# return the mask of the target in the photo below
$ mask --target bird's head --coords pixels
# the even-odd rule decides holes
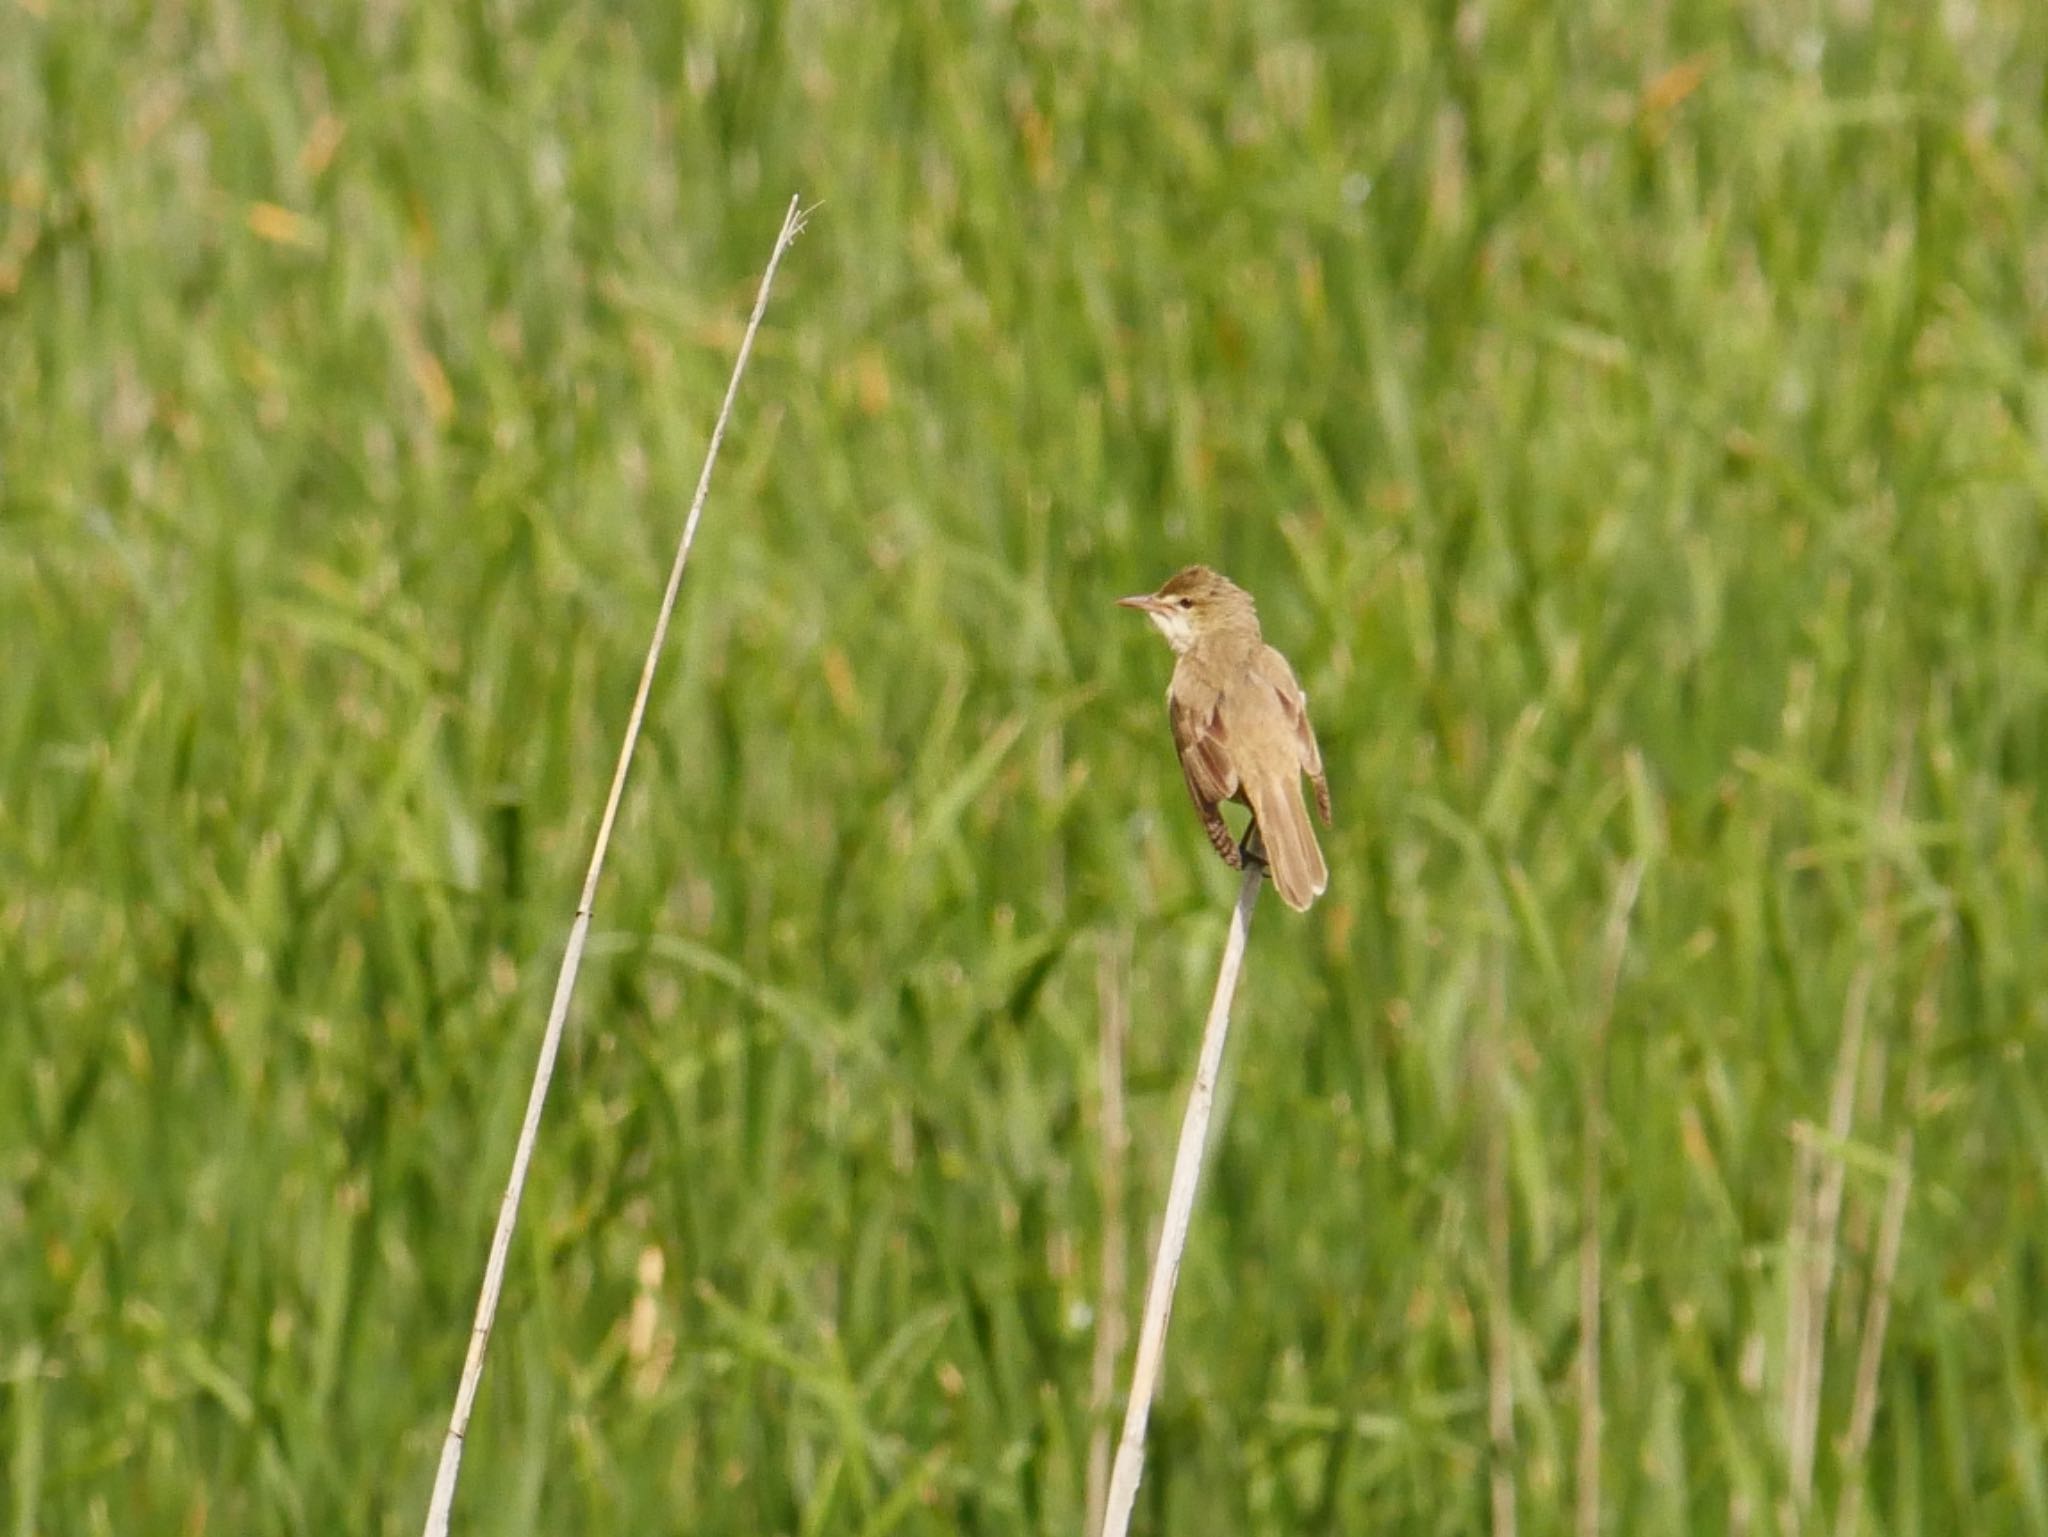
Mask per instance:
[[[1173,576],[1154,594],[1119,598],[1119,605],[1142,611],[1157,626],[1176,654],[1185,653],[1206,636],[1240,632],[1255,637],[1259,632],[1255,608],[1251,595],[1209,567],[1193,564]]]

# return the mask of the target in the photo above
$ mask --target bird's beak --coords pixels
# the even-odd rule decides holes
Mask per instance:
[[[1143,594],[1119,598],[1116,605],[1149,613],[1163,612],[1165,606],[1155,595]]]

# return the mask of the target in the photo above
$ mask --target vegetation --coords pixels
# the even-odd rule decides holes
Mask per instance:
[[[1101,1217],[1095,1124],[1099,954],[1129,955],[1134,1297],[1233,887],[1185,804],[1163,720],[1164,653],[1112,600],[1203,558],[1250,586],[1313,699],[1337,806],[1330,894],[1304,918],[1262,905],[1138,1520],[1173,1534],[1576,1529],[1581,1232],[1598,1236],[1605,1531],[1830,1530],[1851,1500],[1877,1532],[2048,1532],[2048,1075],[2048,809],[2046,9],[2025,3],[1053,4],[16,4],[0,9],[0,1465],[10,1533],[416,1531],[552,975],[661,582],[762,259],[792,192],[823,203],[783,271],[711,500],[611,863],[465,1467],[464,1532],[1075,1533],[1082,1527]],[[1595,1087],[1607,1098],[1590,1214],[1581,1177]],[[1620,950],[1607,946],[1632,860],[1642,877]],[[1879,1242],[1892,1198],[1906,1203],[1894,1274]]]

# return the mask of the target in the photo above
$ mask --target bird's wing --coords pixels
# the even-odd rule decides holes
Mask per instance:
[[[1320,751],[1308,713],[1306,697],[1284,656],[1272,647],[1265,646],[1254,667],[1257,675],[1273,692],[1293,731],[1300,768],[1313,782],[1319,812],[1327,825],[1331,820],[1331,803]]]
[[[1206,812],[1238,793],[1240,778],[1232,759],[1218,692],[1185,688],[1169,696],[1170,721],[1178,755],[1190,794],[1198,808]]]

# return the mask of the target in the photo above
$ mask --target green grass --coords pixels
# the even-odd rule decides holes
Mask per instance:
[[[1845,1187],[1809,1531],[1863,1474],[1872,1531],[2046,1532],[2048,749],[2047,11],[2021,0],[1961,4],[975,5],[12,5],[0,13],[0,1519],[7,1534],[410,1532],[420,1518],[547,994],[652,613],[758,270],[790,193],[824,202],[784,269],[709,510],[613,856],[465,1468],[463,1532],[1077,1533],[1096,1281],[1095,955],[1115,935],[1132,954],[1133,1244],[1146,1254],[1232,884],[1185,807],[1163,723],[1164,648],[1109,600],[1205,558],[1251,587],[1313,698],[1338,809],[1331,895],[1304,919],[1263,905],[1139,1513],[1150,1534],[1484,1531],[1493,1470],[1512,1475],[1523,1534],[1572,1529],[1582,1092],[1605,1071],[1603,1468],[1608,1532],[1774,1531],[1788,1492],[1783,1381],[1797,1124],[1824,1122],[1852,980],[1871,990]],[[1914,1178],[1868,1457],[1841,1451],[1885,1185],[1910,1130]],[[1512,1450],[1488,1436],[1487,1147],[1498,1137],[1508,1207]],[[1645,862],[1604,1070],[1588,1054],[1607,908],[1626,860]]]

